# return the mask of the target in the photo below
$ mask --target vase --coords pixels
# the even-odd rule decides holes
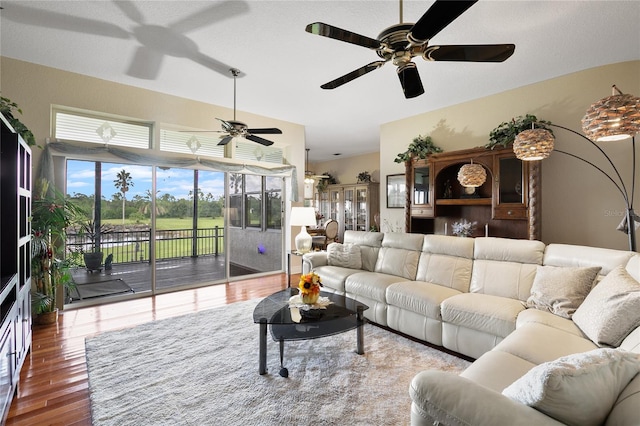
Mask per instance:
[[[317,301],[319,297],[319,292],[311,292],[309,293],[301,293],[301,298],[303,303],[308,304],[315,304]]]

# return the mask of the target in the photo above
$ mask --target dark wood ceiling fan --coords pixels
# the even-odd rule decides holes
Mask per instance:
[[[425,92],[413,58],[419,56],[428,61],[503,62],[513,54],[515,49],[515,44],[448,45],[429,45],[429,41],[437,34],[477,2],[477,0],[463,1],[437,0],[422,16],[416,23],[403,23],[402,8],[402,0],[400,0],[400,23],[386,28],[375,39],[319,22],[312,23],[306,26],[307,32],[368,48],[375,51],[381,59],[370,63],[321,86],[324,89],[334,89],[381,67],[391,61],[397,68],[397,73],[406,98],[414,98]]]

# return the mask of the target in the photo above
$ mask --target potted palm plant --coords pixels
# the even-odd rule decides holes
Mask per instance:
[[[36,323],[40,324],[54,322],[57,318],[56,296],[60,289],[73,287],[70,271],[73,259],[65,255],[65,248],[66,234],[68,227],[73,225],[81,213],[80,208],[70,201],[62,194],[54,189],[47,180],[42,179],[35,182],[32,204],[31,227],[32,231],[31,240],[32,247],[31,258],[31,274],[33,283],[32,300]]]
[[[101,250],[101,242],[102,236],[112,232],[113,228],[109,225],[98,223],[93,218],[79,222],[78,235],[83,238],[89,241],[89,250],[84,250],[82,247],[81,250],[86,268],[89,272],[96,271],[101,271],[104,254]]]

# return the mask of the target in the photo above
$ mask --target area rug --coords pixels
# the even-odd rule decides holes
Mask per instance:
[[[149,323],[123,330],[107,332],[86,340],[86,348],[92,415],[94,425],[302,425],[407,425],[410,421],[409,383],[415,374],[426,369],[437,369],[459,373],[468,366],[468,362],[367,323],[364,330],[365,355],[355,354],[357,334],[353,331],[313,340],[286,342],[284,363],[289,371],[289,378],[278,376],[280,363],[278,344],[268,336],[267,375],[258,375],[258,325],[253,323],[252,313],[257,301],[244,302],[174,318]]]
[[[122,279],[112,279],[109,280],[92,283],[77,284],[69,290],[72,295],[72,300],[82,300],[96,297],[100,297],[118,294],[133,292],[132,288]]]

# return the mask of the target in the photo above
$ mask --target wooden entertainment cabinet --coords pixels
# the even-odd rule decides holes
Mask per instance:
[[[1,425],[5,422],[14,395],[17,389],[21,368],[31,346],[32,332],[31,301],[31,232],[30,217],[31,213],[32,161],[31,149],[20,135],[16,133],[4,116],[0,114],[1,127],[0,164],[1,183],[0,189],[0,314],[0,407],[2,418]]]
[[[463,219],[477,223],[473,236],[485,236],[485,225],[488,230],[488,236],[524,239],[540,239],[540,162],[525,162],[518,160],[510,147],[491,150],[482,147],[429,155],[427,159],[406,162],[406,184],[407,190],[405,214],[406,232],[433,234],[445,234],[452,235],[452,224]],[[470,195],[458,182],[457,175],[461,166],[472,161],[483,166],[487,173],[487,181]]]

